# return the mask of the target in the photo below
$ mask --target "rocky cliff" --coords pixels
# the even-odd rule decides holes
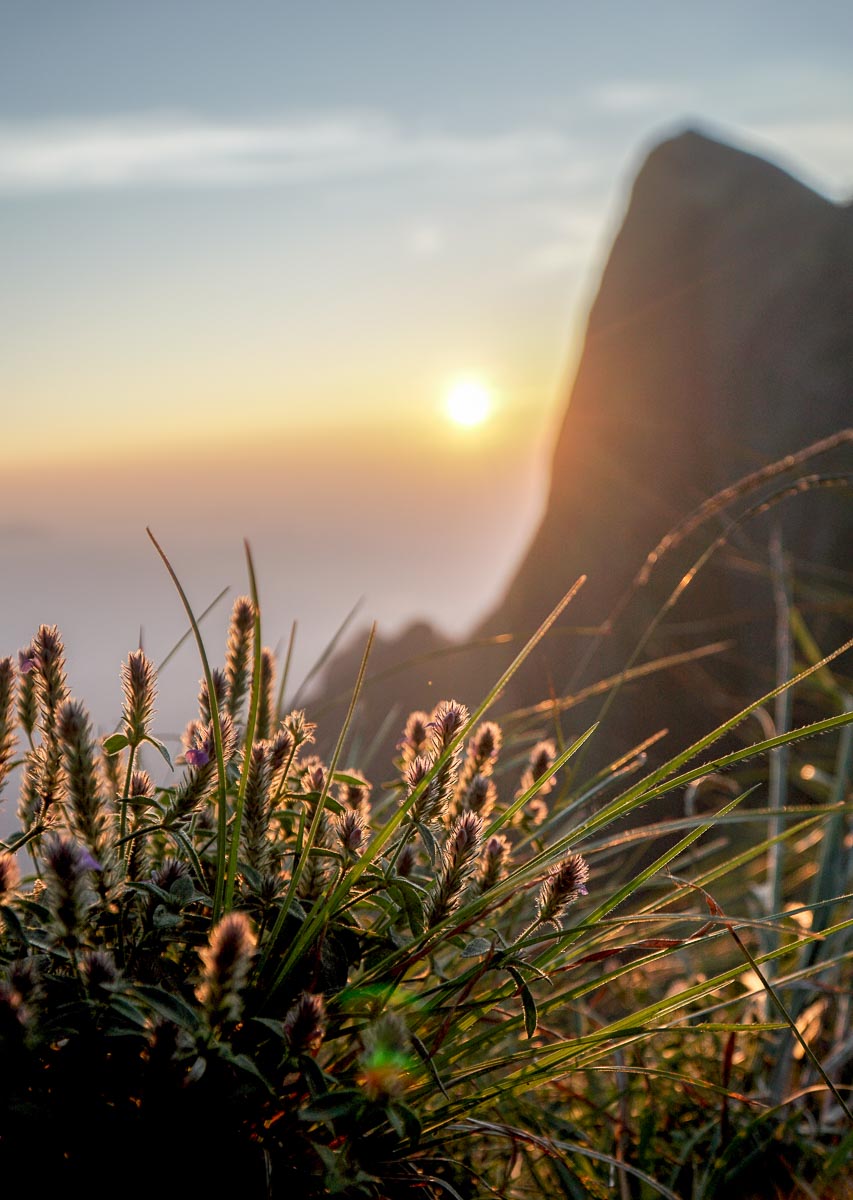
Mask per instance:
[[[474,635],[477,640],[511,632],[515,643],[425,659],[408,670],[376,680],[365,693],[365,728],[375,727],[395,701],[401,722],[408,707],[427,707],[448,694],[473,704],[578,574],[588,575],[586,587],[506,691],[498,712],[565,694],[621,670],[646,624],[702,549],[750,505],[800,474],[853,471],[853,445],[849,441],[715,514],[659,563],[643,587],[630,589],[647,554],[671,528],[706,498],[746,474],[853,424],[853,210],[827,201],[781,170],[758,158],[688,131],[654,148],[641,168],[589,316],[584,348],[553,457],[550,494],[544,518],[504,597]],[[600,741],[599,759],[666,725],[674,747],[772,684],[774,604],[767,548],[774,523],[793,566],[795,593],[820,637],[837,637],[841,612],[826,616],[828,594],[846,588],[840,573],[853,569],[850,491],[811,490],[731,529],[730,539],[696,578],[642,654],[642,661],[720,640],[732,643],[722,652],[624,689]],[[407,636],[379,646],[371,665],[374,676],[411,657]],[[355,650],[334,662],[322,691],[332,695],[355,677]],[[568,713],[565,728],[576,729],[596,715],[592,705]],[[590,635],[631,595],[612,628],[596,639]],[[447,644],[419,629],[420,655]]]

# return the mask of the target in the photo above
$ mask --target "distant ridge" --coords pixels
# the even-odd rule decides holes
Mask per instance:
[[[820,196],[779,168],[691,129],[654,147],[638,174],[589,316],[584,347],[552,461],[550,494],[542,521],[505,595],[473,635],[477,639],[510,632],[519,639],[530,633],[579,573],[590,577],[580,596],[508,689],[500,709],[529,705],[621,670],[641,631],[685,569],[732,515],[721,516],[665,562],[590,656],[589,638],[570,634],[572,627],[599,625],[625,592],[646,556],[667,530],[705,498],[750,471],[853,424],[853,209]],[[735,642],[725,654],[625,690],[607,727],[623,749],[665,724],[679,747],[720,716],[773,684],[773,597],[767,567],[771,520],[778,522],[785,551],[799,556],[800,597],[818,637],[836,637],[840,626],[814,616],[826,571],[853,572],[851,493],[813,493],[788,502],[734,534],[729,548],[700,576],[642,657],[674,653],[724,637]],[[447,695],[475,703],[517,649],[515,645],[434,658],[367,689],[363,724],[374,729],[391,704],[426,708]],[[376,647],[372,673],[449,643],[419,627],[416,651],[406,633]],[[325,695],[346,689],[356,670],[355,649],[334,661],[322,689]],[[851,442],[807,466],[807,472],[853,471]],[[596,710],[573,711],[566,728],[575,729]]]

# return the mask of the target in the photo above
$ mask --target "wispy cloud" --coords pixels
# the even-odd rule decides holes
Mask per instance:
[[[320,179],[419,169],[552,171],[571,154],[572,144],[561,132],[547,129],[517,129],[469,136],[453,134],[409,131],[384,116],[369,113],[320,115],[272,122],[246,123],[212,122],[181,116],[144,116],[81,122],[51,121],[0,123],[0,193],[153,187],[249,186],[267,183],[286,184]]]
[[[668,112],[677,111],[690,101],[690,97],[684,88],[671,84],[648,80],[611,80],[595,87],[587,93],[587,99],[592,107],[600,111],[613,114],[651,114],[662,110]]]

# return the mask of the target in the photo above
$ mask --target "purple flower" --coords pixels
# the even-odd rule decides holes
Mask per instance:
[[[101,871],[103,868],[86,848],[81,847],[79,858],[80,864],[84,869],[97,871]]]
[[[205,748],[192,748],[185,751],[185,762],[190,765],[197,767],[207,765],[210,760],[210,754]]]
[[[40,667],[40,659],[34,648],[30,647],[27,651],[21,650],[18,653],[19,670],[22,675],[27,675]]]

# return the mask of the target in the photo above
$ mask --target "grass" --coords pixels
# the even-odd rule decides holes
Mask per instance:
[[[723,1197],[839,1198],[851,1194],[853,1040],[850,1017],[853,938],[849,787],[853,739],[850,685],[837,668],[846,646],[821,654],[791,591],[777,574],[778,686],[658,767],[649,769],[644,743],[589,779],[582,765],[597,723],[567,745],[544,724],[578,701],[571,694],[497,724],[488,715],[505,684],[583,586],[580,579],[472,712],[454,699],[408,719],[387,783],[371,785],[347,757],[347,736],[369,659],[369,639],[347,715],[327,762],[318,758],[310,712],[285,710],[272,654],[263,647],[260,597],[247,547],[250,594],[235,600],[223,667],[213,667],[190,602],[163,549],[154,541],[183,602],[204,670],[201,691],[175,764],[156,734],[156,669],[140,650],[123,664],[124,706],[116,732],[99,740],[68,686],[60,631],[43,624],[18,660],[0,659],[0,787],[20,767],[19,829],[0,849],[0,1162],[6,1185],[40,1195],[59,1183],[118,1187],[125,1195],[237,1189],[246,1197],[599,1197],[719,1200]],[[760,740],[733,751],[718,744],[749,715],[774,710],[777,722]],[[605,704],[632,674],[668,666],[639,661],[645,632],[625,673],[601,685]],[[685,797],[676,817],[654,809],[675,792]],[[148,773],[155,754],[169,763],[162,783]],[[696,562],[691,581],[721,542],[718,537]],[[797,701],[796,725],[779,697]]]

